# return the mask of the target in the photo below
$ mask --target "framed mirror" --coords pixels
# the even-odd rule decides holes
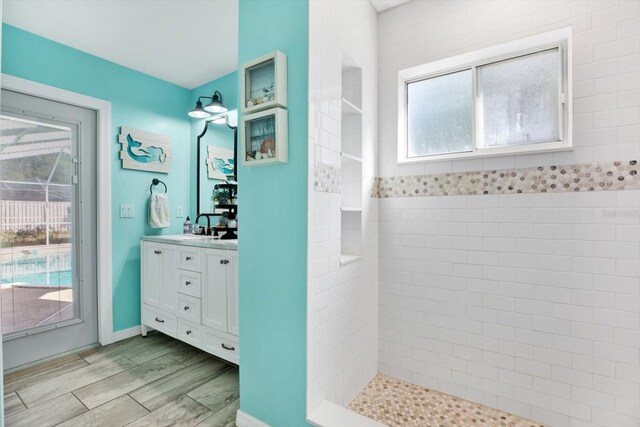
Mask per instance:
[[[197,204],[196,209],[198,217],[205,216],[209,218],[210,225],[213,227],[225,221],[222,217],[236,219],[237,209],[237,182],[236,175],[238,135],[237,130],[237,112],[233,111],[205,120],[203,129],[197,138]],[[228,238],[235,238],[231,234]],[[200,221],[201,226],[204,221]]]

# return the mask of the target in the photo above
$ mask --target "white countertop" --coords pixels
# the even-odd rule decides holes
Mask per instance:
[[[178,245],[204,248],[230,250],[237,250],[237,240],[222,240],[210,236],[194,235],[184,235],[169,235],[147,236],[141,237],[141,240],[152,242]]]

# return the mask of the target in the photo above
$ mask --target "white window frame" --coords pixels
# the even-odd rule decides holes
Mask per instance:
[[[446,160],[478,158],[522,154],[567,151],[573,149],[572,104],[572,42],[571,28],[569,27],[528,37],[402,70],[398,74],[398,164],[430,162]],[[559,98],[560,102],[559,121],[560,141],[494,147],[483,147],[482,132],[482,109],[478,107],[481,101],[478,97],[477,67],[557,48],[559,49]],[[408,84],[418,81],[470,69],[472,73],[472,135],[473,147],[471,151],[430,155],[415,157],[408,157]]]

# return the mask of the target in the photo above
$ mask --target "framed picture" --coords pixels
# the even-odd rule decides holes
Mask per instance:
[[[287,58],[284,53],[277,51],[256,59],[243,65],[240,70],[241,82],[240,86],[241,94],[241,111],[246,114],[264,110],[275,107],[287,107]]]
[[[171,166],[172,154],[169,136],[139,130],[122,126],[118,137],[118,141],[121,145],[119,156],[122,162],[122,168],[129,169],[152,172],[156,172],[168,174]]]
[[[224,181],[230,175],[235,175],[234,151],[216,146],[210,145],[207,148],[207,164],[208,178]]]
[[[241,125],[242,139],[242,145],[240,154],[243,164],[247,166],[254,166],[288,162],[288,134],[287,111],[281,108],[272,108],[272,109],[248,115],[242,117]]]

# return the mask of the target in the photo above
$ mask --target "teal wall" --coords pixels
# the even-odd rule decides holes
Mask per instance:
[[[233,131],[225,125],[218,125],[210,124],[206,134],[202,139],[201,146],[201,190],[200,194],[201,206],[201,211],[210,213],[210,198],[213,186],[217,181],[208,179],[206,167],[207,145],[213,145],[233,150]],[[217,89],[222,95],[224,105],[230,110],[230,114],[235,114],[238,107],[238,72],[232,72],[192,90],[190,97],[194,106],[198,96],[211,96]],[[197,137],[204,129],[204,120],[192,119],[191,130],[192,152],[196,153],[197,145]],[[191,170],[195,172],[191,174],[191,187],[196,189],[196,157],[194,153],[191,160]],[[196,194],[195,190],[192,194],[192,221],[196,218]],[[206,223],[203,218],[202,224]],[[205,106],[207,101],[203,100]]]
[[[113,299],[114,331],[140,325],[140,235],[181,233],[183,219],[175,218],[176,205],[182,205],[186,214],[190,211],[191,195],[190,165],[191,153],[190,118],[185,114],[191,107],[190,91],[183,88],[85,53],[3,23],[2,52],[2,72],[22,78],[110,101],[112,109],[112,183],[113,277]],[[173,157],[171,171],[168,175],[122,169],[118,155],[120,146],[117,142],[117,135],[122,125],[142,130],[169,135],[172,141]],[[146,217],[146,206],[150,182],[153,177],[158,177],[167,184],[171,206],[171,227],[156,231],[148,227]],[[119,219],[119,206],[122,202],[134,205],[135,217],[131,219]]]
[[[307,248],[308,95],[308,0],[239,0],[239,64],[279,49],[288,56],[288,86],[289,160],[287,164],[258,167],[239,167],[239,181],[241,209],[239,220],[242,234],[239,243],[240,336],[242,341],[240,382],[241,410],[275,427],[306,426],[306,324]]]

